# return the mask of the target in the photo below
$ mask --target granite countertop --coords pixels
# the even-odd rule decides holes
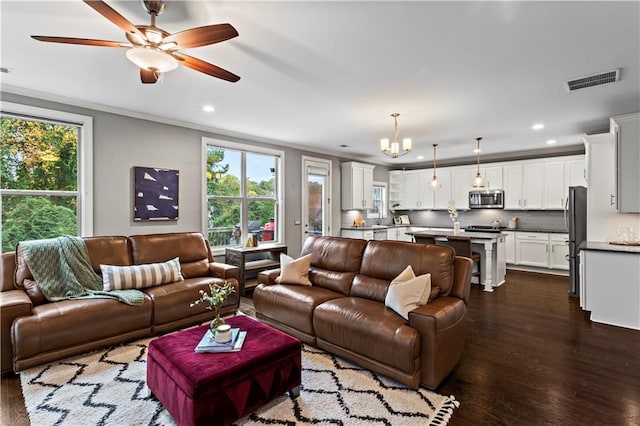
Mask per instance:
[[[635,253],[640,254],[640,246],[624,245],[614,245],[607,242],[602,242],[584,241],[579,247],[580,250],[588,250],[605,251],[614,252]]]
[[[568,230],[549,229],[539,228],[532,229],[526,228],[519,228],[513,229],[507,228],[502,231],[521,232],[526,232],[547,233],[558,233],[567,234]]]
[[[355,230],[360,231],[382,229],[404,227],[429,228],[431,229],[435,228],[440,229],[452,229],[445,226],[436,226],[413,224],[402,224],[400,225],[370,225],[358,227],[350,226],[342,226],[341,229],[344,230]],[[537,228],[520,228],[512,229],[506,228],[502,231],[517,232],[524,232],[547,233],[553,233],[566,234],[569,232],[566,230],[551,229]]]
[[[456,235],[456,236],[469,237],[474,239],[497,240],[497,238],[503,235],[501,233],[497,233],[462,231],[455,233],[452,228],[451,230],[435,230],[415,232],[406,233],[415,236],[419,236],[422,234],[431,236],[442,237]]]

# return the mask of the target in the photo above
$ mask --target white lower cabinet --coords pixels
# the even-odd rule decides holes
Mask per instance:
[[[503,233],[505,236],[505,252],[506,250],[505,257],[506,263],[510,264],[514,264],[516,260],[515,251],[515,232],[511,231],[504,231]]]
[[[341,237],[362,239],[369,240],[375,239],[374,238],[374,231],[372,230],[348,230],[344,229],[342,230],[341,231]]]
[[[568,258],[569,250],[567,234],[551,233],[519,232],[505,232],[505,234],[515,234],[513,240],[515,244],[515,262],[509,262],[509,240],[507,235],[507,263],[512,263],[518,265],[538,267],[551,269],[568,270],[569,268]]]
[[[518,232],[516,235],[516,261],[518,265],[524,265],[540,267],[548,267],[548,234],[544,233],[538,233]]]
[[[549,268],[567,270],[569,269],[569,243],[567,234],[549,234]]]

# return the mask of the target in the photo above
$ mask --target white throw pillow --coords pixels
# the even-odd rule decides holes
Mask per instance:
[[[280,275],[274,280],[278,283],[285,284],[294,284],[310,286],[312,285],[308,277],[309,270],[311,262],[311,253],[304,256],[298,259],[295,259],[281,252],[280,257]]]
[[[103,290],[106,291],[132,289],[141,289],[154,286],[183,280],[179,259],[177,257],[169,261],[161,263],[157,263],[126,266],[100,265],[103,278]]]
[[[416,277],[410,265],[404,271],[393,280],[389,286],[387,294],[385,298],[385,305],[393,310],[408,321],[408,313],[417,307],[427,303],[431,288],[430,274],[426,274]]]

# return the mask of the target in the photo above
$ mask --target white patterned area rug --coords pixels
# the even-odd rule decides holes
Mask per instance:
[[[20,372],[21,383],[27,411],[32,425],[175,425],[174,421],[158,401],[151,396],[146,384],[146,352],[149,339],[143,339],[132,343],[113,347]],[[303,365],[301,394],[298,398],[281,397],[252,414],[238,421],[238,425],[366,425],[446,425],[458,403],[453,396],[446,397],[422,388],[414,390],[312,347],[304,344],[302,356]]]

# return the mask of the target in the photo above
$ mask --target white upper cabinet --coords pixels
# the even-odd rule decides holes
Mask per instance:
[[[485,189],[503,189],[505,194],[504,205],[505,210],[564,210],[569,186],[586,186],[585,171],[585,160],[583,155],[562,157],[554,157],[546,159],[524,160],[502,163],[481,167],[480,171],[485,183]],[[404,172],[400,171],[393,171],[389,173],[390,189],[390,203],[398,202],[400,206],[395,209],[446,209],[452,201],[459,210],[468,209],[468,193],[473,189],[472,182],[477,170],[475,166],[440,167],[436,173],[442,187],[434,192],[431,188],[432,169],[413,170]],[[394,186],[403,189],[394,190]]]
[[[640,113],[634,113],[621,116],[612,117],[610,121],[610,132],[614,135],[615,139],[616,190],[618,209],[621,213],[640,213],[640,191],[638,187],[640,180]]]
[[[437,190],[433,190],[429,184],[429,189],[434,192],[434,209],[447,209],[451,201],[452,180],[451,175],[451,171],[447,170],[439,169],[437,172],[437,178],[440,184],[440,186]]]
[[[423,170],[413,170],[405,172],[405,204],[407,209],[432,209],[434,203],[433,192],[428,187],[428,182],[430,182],[432,177],[429,169],[425,169]]]
[[[518,209],[522,209],[522,167],[519,163],[518,165],[509,165],[503,167],[504,199],[504,208],[508,210]]]
[[[564,180],[564,174],[565,165],[564,161],[553,161],[544,163],[544,209],[563,209],[565,204],[565,193],[568,193],[563,184]]]
[[[372,198],[373,192],[373,173],[374,165],[352,162],[342,163],[342,210],[361,210],[374,207]]]
[[[457,167],[452,170],[451,199],[457,209],[463,210],[469,208],[469,191],[472,190],[472,180],[475,175],[475,169],[468,167]]]

